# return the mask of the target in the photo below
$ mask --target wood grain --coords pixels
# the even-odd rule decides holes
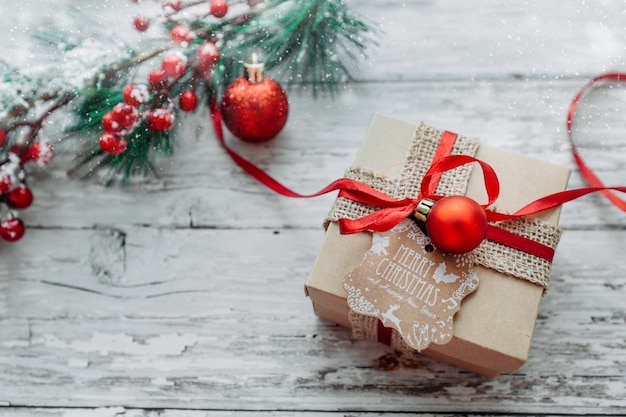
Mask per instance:
[[[422,356],[403,357],[381,345],[352,339],[349,330],[316,319],[302,289],[323,235],[321,224],[334,196],[303,200],[285,199],[266,190],[236,167],[215,141],[205,113],[183,119],[176,156],[159,161],[159,178],[142,178],[124,189],[104,189],[97,177],[82,181],[66,177],[72,154],[60,154],[48,170],[33,173],[34,205],[22,214],[29,230],[20,244],[0,244],[0,416],[170,417],[289,416],[477,415],[622,415],[626,413],[626,263],[622,262],[626,238],[626,217],[599,196],[587,197],[564,207],[561,224],[566,229],[554,262],[551,289],[542,302],[528,363],[517,373],[489,380]],[[354,159],[372,113],[376,112],[412,122],[420,121],[480,139],[486,143],[573,168],[564,128],[568,103],[590,76],[605,70],[624,68],[624,19],[622,2],[511,3],[465,1],[454,5],[436,1],[404,2],[350,2],[350,6],[379,26],[378,45],[361,66],[357,80],[334,99],[290,92],[290,121],[277,140],[254,147],[228,138],[231,146],[289,186],[301,192],[314,192],[340,176]],[[624,168],[626,89],[605,87],[590,93],[581,105],[575,135],[585,157],[608,184],[626,184]],[[18,60],[28,60],[33,45],[25,33],[28,26],[54,16],[52,4],[26,0],[19,6],[0,1],[3,10],[17,10],[11,22],[3,12],[0,22],[15,29],[6,47]],[[120,11],[94,0],[80,2],[85,13],[98,13],[103,25],[119,25]],[[585,185],[575,170],[570,187]],[[67,120],[62,119],[45,129],[52,133]],[[75,0],[64,0],[56,5],[76,4]]]

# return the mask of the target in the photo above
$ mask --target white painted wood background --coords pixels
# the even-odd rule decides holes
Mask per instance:
[[[316,319],[302,289],[322,237],[321,223],[334,197],[294,201],[272,194],[241,172],[218,146],[205,116],[187,118],[176,157],[162,162],[160,179],[145,179],[125,189],[104,189],[96,180],[80,182],[65,176],[71,161],[62,156],[31,182],[37,200],[23,215],[29,231],[20,243],[0,245],[0,416],[88,417],[139,416],[190,417],[281,416],[485,415],[609,415],[626,414],[626,215],[595,195],[565,206],[561,224],[566,230],[554,261],[551,291],[543,301],[528,363],[517,373],[490,380],[421,356],[401,358],[384,346],[351,339],[350,331]],[[574,168],[563,131],[568,103],[589,78],[607,70],[626,70],[626,2],[606,0],[600,2],[396,1],[351,1],[350,5],[382,30],[358,76],[335,100],[290,92],[291,110],[288,125],[277,140],[256,147],[232,141],[232,146],[288,185],[302,192],[313,192],[342,175],[355,156],[372,113],[376,112],[413,122],[421,121],[474,137],[488,143]],[[582,104],[575,134],[588,160],[609,185],[626,185],[626,85],[594,91]],[[74,4],[131,37],[131,4],[126,1],[66,0],[57,2],[0,0],[3,54],[27,66],[39,62],[26,34],[33,26],[62,18],[64,4]],[[584,185],[577,172],[573,173],[570,188]],[[381,369],[391,361],[393,370]]]

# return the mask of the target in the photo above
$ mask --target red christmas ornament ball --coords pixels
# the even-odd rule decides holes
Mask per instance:
[[[476,248],[485,238],[487,227],[487,218],[484,210],[476,201],[464,196],[452,196],[443,198],[435,203],[427,216],[426,227],[430,238],[435,246],[444,252],[451,253],[467,253]]]
[[[23,222],[18,218],[10,218],[0,222],[0,237],[5,240],[10,242],[14,242],[22,238],[25,232],[25,228]]]
[[[233,135],[245,141],[254,142],[262,142],[274,138],[282,129],[287,121],[289,105],[287,95],[281,86],[269,77],[265,76],[259,81],[253,82],[244,77],[237,78],[227,89],[224,94],[221,105],[221,110],[224,122]]]
[[[9,192],[8,196],[8,200],[9,204],[12,208],[19,209],[24,209],[28,207],[32,204],[34,198],[32,192],[23,184],[22,184]]]

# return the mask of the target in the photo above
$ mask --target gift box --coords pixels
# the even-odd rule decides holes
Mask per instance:
[[[453,334],[448,342],[443,344],[430,343],[421,353],[489,377],[494,377],[501,373],[513,373],[527,361],[540,302],[548,287],[551,261],[522,251],[512,249],[501,243],[485,239],[474,252],[474,270],[480,279],[478,287],[462,301],[460,309],[454,316]],[[306,293],[312,301],[315,313],[321,318],[352,328],[355,336],[383,341],[401,350],[412,350],[394,330],[390,336],[375,318],[354,314],[348,306],[344,278],[359,266],[372,246],[372,233],[341,234],[336,221],[342,218],[358,218],[379,209],[338,197],[327,219],[325,237],[305,286]],[[346,178],[352,178],[398,198],[417,195],[423,175],[430,167],[444,131],[421,124],[416,125],[378,115],[373,115],[365,140],[353,166],[346,173]],[[570,175],[570,169],[483,144],[476,140],[459,135],[449,154],[465,154],[490,164],[498,175],[501,191],[494,205],[498,212],[510,213],[539,198],[565,189]],[[560,210],[556,207],[527,218],[498,223],[498,227],[541,243],[554,249],[560,237],[558,222]],[[487,199],[481,173],[470,164],[442,174],[436,191],[444,195],[465,195],[479,202]]]

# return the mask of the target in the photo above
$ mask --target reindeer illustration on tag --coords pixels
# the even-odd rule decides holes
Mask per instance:
[[[472,270],[473,258],[471,254],[445,254],[436,249],[432,251],[425,249],[433,243],[413,221],[407,219],[390,231],[373,234],[372,247],[366,254],[361,264],[352,271],[344,278],[343,285],[348,295],[347,299],[349,308],[357,313],[378,318],[384,326],[394,329],[400,334],[407,344],[419,351],[425,349],[430,343],[445,344],[453,337],[453,317],[460,308],[462,299],[477,289],[479,282],[478,275]]]

